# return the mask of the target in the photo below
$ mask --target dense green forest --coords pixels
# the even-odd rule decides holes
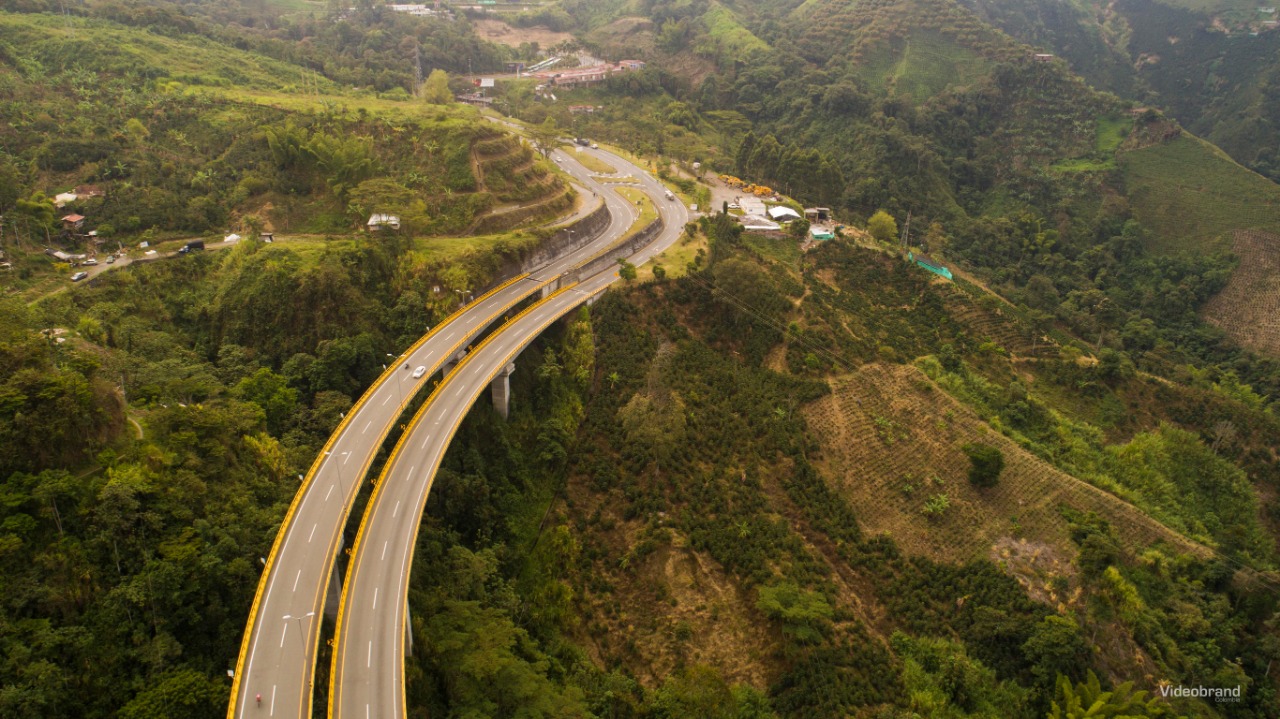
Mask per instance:
[[[449,449],[424,516],[409,593],[415,647],[406,671],[410,712],[446,717],[957,717],[1097,716],[1278,717],[1280,362],[1237,346],[1202,316],[1239,266],[1231,233],[1280,230],[1280,189],[1243,165],[1274,177],[1272,33],[1248,36],[1252,15],[1224,13],[1229,32],[1205,29],[1208,15],[1147,0],[1124,0],[1099,17],[1091,4],[922,0],[564,2],[508,16],[513,26],[573,30],[599,56],[648,59],[649,67],[548,103],[521,82],[499,87],[501,108],[661,160],[662,176],[691,195],[706,190],[668,170],[696,162],[837,210],[841,237],[802,254],[792,239],[746,235],[724,214],[689,225],[678,249],[693,259],[641,283],[628,279],[536,340],[517,362],[510,422],[477,402]],[[342,415],[395,354],[456,306],[454,290],[482,287],[545,233],[513,227],[566,212],[575,193],[524,143],[448,100],[441,74],[426,98],[411,94],[431,71],[491,71],[533,52],[480,41],[469,19],[415,19],[364,1],[351,8],[311,3],[2,0],[0,7],[0,241],[13,268],[0,281],[0,716],[211,717],[224,715],[233,665],[264,557],[304,471]],[[93,239],[62,233],[51,195],[88,184],[105,192],[64,209],[83,213],[100,238],[125,244],[267,229],[299,238],[120,268],[66,291],[41,248],[90,249]],[[901,259],[899,241],[954,267],[958,281],[946,283]],[[1171,686],[1241,687],[1238,703],[1161,696]],[[357,230],[371,211],[399,213],[405,231],[375,235]],[[535,208],[507,224],[492,211],[516,204]],[[570,115],[569,102],[599,104],[591,115]]]

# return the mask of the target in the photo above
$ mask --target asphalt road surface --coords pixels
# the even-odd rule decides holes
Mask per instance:
[[[339,616],[330,701],[331,716],[343,719],[406,717],[403,673],[408,577],[421,516],[439,464],[455,432],[475,401],[483,396],[494,378],[545,328],[618,279],[615,267],[547,297],[492,333],[449,374],[421,408],[385,466],[362,523],[353,551]],[[689,216],[682,203],[665,199],[665,188],[637,167],[601,151],[592,151],[637,179],[659,208],[666,225],[661,235],[630,259],[639,264],[665,249],[678,239]]]
[[[562,167],[584,185],[593,188],[605,199],[613,218],[603,235],[583,248],[488,293],[438,327],[405,355],[387,358],[391,369],[367,391],[366,397],[351,410],[309,472],[282,525],[270,556],[251,613],[233,685],[228,717],[310,717],[316,654],[327,586],[340,548],[341,535],[359,486],[382,443],[408,401],[446,361],[467,345],[482,329],[534,292],[554,282],[560,274],[618,241],[636,218],[636,209],[616,193],[606,191],[569,154],[559,153]],[[412,378],[413,370],[421,365],[427,369],[422,378]]]

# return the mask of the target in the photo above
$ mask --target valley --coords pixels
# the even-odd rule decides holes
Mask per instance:
[[[132,0],[0,0],[0,595],[0,715],[7,717],[579,717],[650,718],[1279,717],[1280,362],[1275,284],[1280,267],[1275,13],[1236,0],[568,0],[431,4]]]

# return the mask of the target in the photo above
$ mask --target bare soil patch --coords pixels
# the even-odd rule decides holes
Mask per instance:
[[[551,30],[544,26],[535,26],[527,28],[518,28],[496,19],[484,19],[472,21],[477,33],[482,39],[516,48],[523,43],[536,43],[542,48],[550,48],[566,42],[574,41],[573,34]]]

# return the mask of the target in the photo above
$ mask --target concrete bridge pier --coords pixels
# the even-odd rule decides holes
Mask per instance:
[[[491,383],[493,405],[496,411],[502,416],[504,420],[509,418],[510,382],[509,377],[515,370],[515,363],[508,363],[499,373]]]

